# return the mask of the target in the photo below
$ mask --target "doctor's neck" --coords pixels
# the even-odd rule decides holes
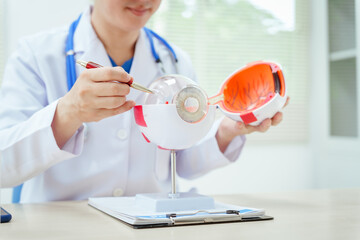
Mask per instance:
[[[133,57],[135,49],[135,45],[140,33],[140,29],[133,31],[125,31],[115,26],[110,24],[95,11],[93,11],[91,18],[91,23],[98,37],[103,44],[107,52],[116,63],[117,65],[121,65],[128,60]]]

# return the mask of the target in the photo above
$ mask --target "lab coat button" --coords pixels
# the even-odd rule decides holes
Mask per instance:
[[[115,190],[114,188],[113,195],[115,197],[119,197],[123,195],[123,190],[120,188],[116,188]]]
[[[127,133],[125,129],[120,129],[117,133],[117,137],[122,140],[126,139],[127,137]]]

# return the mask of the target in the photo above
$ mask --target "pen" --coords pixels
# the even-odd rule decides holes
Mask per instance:
[[[104,67],[96,63],[90,61],[88,62],[81,60],[76,60],[76,64],[77,63],[82,66],[86,68],[86,69],[99,68]],[[150,93],[154,94],[155,93],[151,90],[139,84],[134,82],[132,78],[127,84],[131,87],[138,90],[148,93]]]

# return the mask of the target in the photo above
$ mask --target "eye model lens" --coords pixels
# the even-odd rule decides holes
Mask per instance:
[[[185,110],[191,113],[195,113],[199,108],[199,102],[196,98],[192,97],[189,97],[185,100],[184,105]]]
[[[198,87],[194,85],[186,87],[179,91],[172,101],[176,104],[177,111],[180,117],[185,121],[190,123],[194,123],[199,121],[204,118],[207,112],[208,108],[207,99],[207,95]]]

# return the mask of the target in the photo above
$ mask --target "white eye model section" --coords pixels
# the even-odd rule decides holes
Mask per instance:
[[[179,115],[175,104],[161,104],[157,105],[151,104],[149,105],[138,105],[134,107],[134,112],[135,120],[146,141],[151,142],[157,145],[161,148],[178,150],[188,148],[194,145],[206,135],[211,128],[215,119],[215,114],[216,106],[209,106],[209,110],[204,119],[196,123],[190,123],[183,120]]]
[[[153,142],[161,148],[170,149],[184,149],[193,146],[205,136],[211,128],[215,118],[215,114],[216,106],[209,106],[207,100],[207,94],[195,82],[185,76],[177,75],[166,75],[154,81],[149,87],[156,94],[145,94],[144,105],[138,105],[134,107],[134,114],[136,122],[140,129],[145,139],[149,142]]]

